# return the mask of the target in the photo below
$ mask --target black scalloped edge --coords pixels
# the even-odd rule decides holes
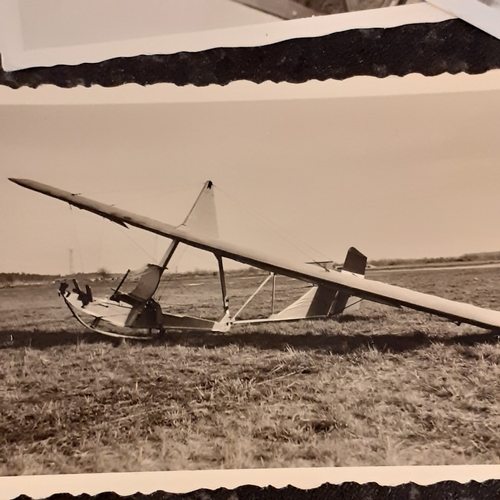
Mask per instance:
[[[136,493],[128,496],[121,496],[114,492],[104,492],[94,495],[83,494],[75,496],[68,493],[60,493],[52,495],[43,500],[218,500],[321,500],[325,499],[346,500],[423,500],[427,499],[444,500],[498,500],[500,496],[500,480],[495,479],[482,482],[472,481],[464,484],[454,481],[443,481],[423,486],[411,482],[395,486],[382,486],[375,482],[370,482],[362,484],[354,482],[346,482],[337,485],[326,483],[316,488],[306,490],[290,486],[278,489],[271,486],[261,487],[250,485],[241,486],[234,489],[219,488],[215,490],[201,489],[181,494],[159,491],[149,494]],[[32,500],[30,496],[20,495],[14,500]]]
[[[301,83],[311,80],[341,80],[362,75],[384,78],[390,75],[404,76],[411,73],[433,76],[445,73],[456,74],[460,73],[477,74],[500,68],[500,40],[459,19],[453,19],[437,23],[419,23],[387,28],[354,29],[311,38],[291,39],[265,46],[220,48],[191,53],[184,52],[168,55],[145,55],[116,58],[97,63],[86,63],[74,66],[66,65],[32,68],[11,72],[0,71],[0,84],[14,89],[22,87],[36,88],[44,83],[66,88],[97,85],[110,88],[132,82],[144,86],[167,82],[182,86],[186,85],[205,86],[212,84],[225,85],[240,79],[260,83],[267,81]]]

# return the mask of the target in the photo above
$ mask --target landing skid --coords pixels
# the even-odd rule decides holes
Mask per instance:
[[[87,329],[98,334],[114,338],[124,339],[139,340],[150,340],[156,337],[152,335],[145,335],[137,336],[117,333],[99,329],[97,327],[99,322],[97,317],[91,324],[86,323],[82,318],[77,312],[73,306],[67,299],[65,295],[62,295],[65,303],[75,319],[83,326]]]

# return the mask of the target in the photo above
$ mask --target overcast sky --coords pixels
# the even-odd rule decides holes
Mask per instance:
[[[215,182],[221,238],[300,260],[331,258],[339,262],[352,244],[373,259],[458,255],[468,252],[499,250],[497,224],[500,214],[500,183],[498,125],[500,113],[500,91],[462,93],[269,101],[66,106],[6,106],[1,109],[0,146],[1,271],[68,273],[70,248],[75,270],[92,271],[102,266],[117,273],[160,258],[169,241],[132,229],[126,230],[114,224],[8,182],[7,177],[29,178],[91,197],[173,224],[180,224],[207,178]],[[190,249],[171,264],[179,270],[215,267],[215,257]],[[280,237],[270,226],[273,222],[282,229]]]

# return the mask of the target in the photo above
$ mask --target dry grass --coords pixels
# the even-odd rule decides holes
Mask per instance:
[[[173,332],[165,342],[115,343],[84,333],[70,317],[51,286],[33,286],[0,290],[0,403],[0,474],[26,474],[219,468],[498,463],[500,446],[500,348],[495,335],[468,326],[461,327],[418,313],[368,304],[354,317],[337,320],[240,327],[227,334]],[[376,274],[374,278],[497,309],[500,279],[499,269],[465,270]],[[210,304],[220,305],[213,276],[170,282],[170,292],[163,294],[177,309],[202,314]],[[231,280],[236,303],[241,303],[259,277]],[[281,280],[282,295],[299,295],[303,285]]]

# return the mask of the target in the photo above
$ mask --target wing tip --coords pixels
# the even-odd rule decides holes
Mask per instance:
[[[35,182],[28,179],[15,178],[9,177],[8,180],[18,185],[23,187],[30,188],[33,186],[34,183]]]

